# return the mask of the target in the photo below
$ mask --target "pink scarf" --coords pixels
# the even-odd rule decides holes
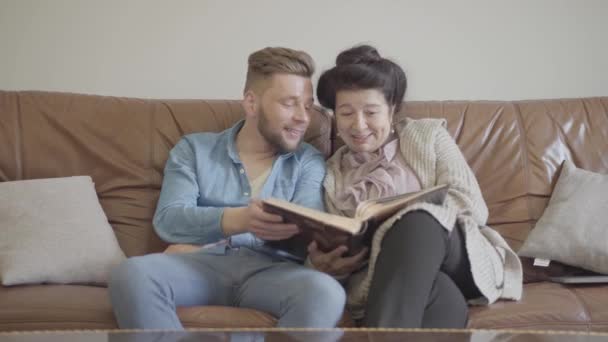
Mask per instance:
[[[419,190],[421,186],[418,178],[411,168],[407,164],[399,150],[399,139],[395,138],[373,152],[354,152],[345,147],[336,152],[340,154],[336,159],[332,158],[333,163],[329,163],[327,167],[332,168],[335,178],[335,194],[326,194],[326,200],[331,202],[329,207],[348,217],[352,217],[358,204],[363,201],[370,199],[376,199]]]

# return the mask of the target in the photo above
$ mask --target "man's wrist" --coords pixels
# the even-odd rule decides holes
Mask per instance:
[[[221,228],[224,235],[226,237],[246,232],[245,226],[241,221],[243,210],[246,207],[225,207],[224,210],[221,221]]]

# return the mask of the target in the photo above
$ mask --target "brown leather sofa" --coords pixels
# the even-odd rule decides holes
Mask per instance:
[[[239,101],[175,100],[151,100],[46,92],[0,92],[0,181],[80,175],[90,175],[94,180],[100,201],[125,253],[130,256],[163,251],[166,246],[153,232],[151,221],[161,186],[162,172],[169,150],[183,134],[199,131],[221,131],[242,117]],[[560,162],[567,157],[583,168],[608,174],[608,97],[597,98],[503,102],[493,101],[477,101],[411,102],[402,110],[401,117],[445,117],[449,128],[477,176],[490,210],[489,224],[500,232],[515,249],[519,247],[546,207]],[[569,287],[543,281],[543,272],[526,267],[527,280],[536,282],[525,284],[523,298],[520,302],[499,302],[487,307],[471,307],[470,328],[549,329],[592,331],[608,331],[608,285]],[[99,329],[116,327],[106,288],[80,285],[29,285],[0,288],[0,331],[46,329]],[[177,310],[186,327],[269,327],[276,323],[274,318],[259,311],[222,307],[190,307]],[[335,147],[330,116],[319,111],[315,113],[306,139],[328,156]]]

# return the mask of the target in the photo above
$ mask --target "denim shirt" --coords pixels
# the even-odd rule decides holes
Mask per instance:
[[[240,121],[231,128],[219,133],[197,133],[184,136],[171,151],[165,167],[162,188],[153,221],[155,231],[165,242],[174,243],[205,244],[217,242],[227,238],[221,228],[222,215],[225,207],[234,207],[247,206],[251,197],[251,187],[236,148],[236,136],[245,121]],[[259,194],[260,199],[272,197],[290,201],[304,206],[324,211],[322,192],[322,183],[326,170],[323,155],[308,143],[302,143],[295,152],[283,153],[274,161],[269,175]],[[250,233],[243,233],[230,237],[230,246],[243,246],[263,251],[268,249],[263,240],[257,238]]]

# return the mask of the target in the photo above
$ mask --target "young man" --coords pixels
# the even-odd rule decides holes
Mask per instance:
[[[210,245],[191,253],[155,254],[130,258],[113,271],[109,285],[112,304],[120,328],[183,329],[175,310],[177,306],[218,305],[252,308],[274,315],[280,327],[334,327],[341,317],[345,300],[344,290],[338,282],[328,275],[302,266],[305,255],[292,255],[270,248],[265,242],[288,238],[299,232],[297,226],[283,223],[281,217],[264,212],[258,198],[276,197],[317,209],[323,209],[322,186],[325,170],[323,155],[302,140],[310,120],[309,113],[313,103],[311,76],[314,71],[313,61],[307,53],[284,48],[265,48],[250,55],[242,104],[247,118],[222,133],[199,133],[186,136],[171,150],[165,169],[162,189],[153,223],[157,234],[168,243]]]

